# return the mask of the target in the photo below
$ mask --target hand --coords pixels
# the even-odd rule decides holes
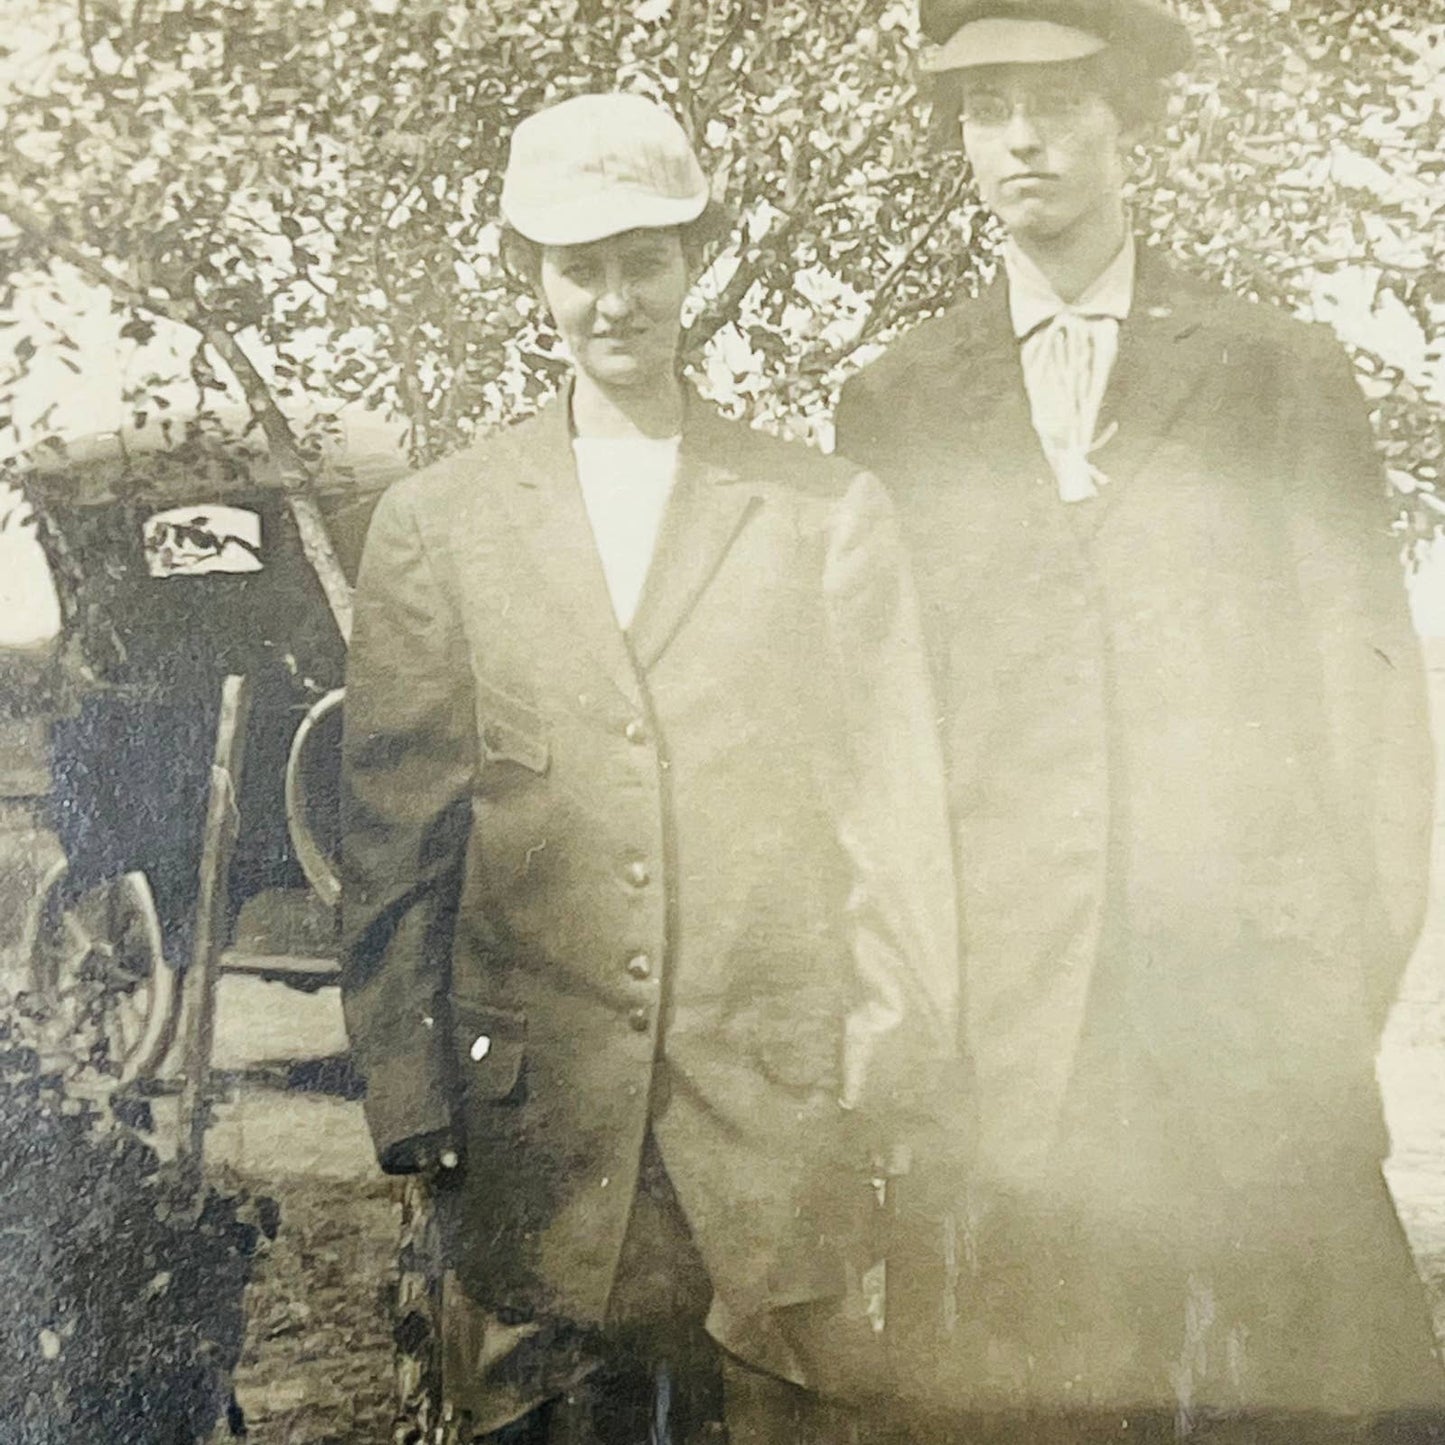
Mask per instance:
[[[463,1166],[463,1151],[451,1130],[440,1130],[405,1139],[393,1146],[386,1161],[388,1172],[419,1174],[437,1182],[448,1180],[459,1176]]]
[[[890,1144],[874,1150],[871,1166],[874,1176],[883,1180],[899,1178],[911,1173],[913,1166],[913,1150],[910,1143],[902,1141],[895,1141]]]

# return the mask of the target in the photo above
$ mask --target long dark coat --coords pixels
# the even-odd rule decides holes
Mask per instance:
[[[1440,1397],[1422,1296],[1377,1166],[1387,1148],[1372,1065],[1381,1027],[1423,916],[1432,792],[1424,693],[1381,470],[1347,360],[1325,332],[1179,276],[1146,251],[1099,427],[1118,429],[1093,458],[1110,480],[1097,501],[1063,505],[1033,432],[1003,283],[908,335],[846,387],[837,414],[838,447],[891,486],[914,561],[943,709],[962,903],[965,1039],[977,1073],[977,1149],[946,1260],[946,1299],[924,1282],[915,1362],[938,1361],[921,1386],[957,1403],[1176,1407],[1187,1415],[1212,1403],[1368,1411]]]
[[[367,1090],[366,1111],[383,1167],[406,1168],[409,1141],[453,1127],[466,1145],[461,1184],[437,1195],[451,1265],[474,1304],[509,1319],[603,1322],[650,1124],[717,1293],[710,1327],[742,1355],[797,1380],[808,1371],[768,1326],[770,1311],[841,1292],[846,1241],[833,1230],[842,1192],[866,1191],[868,1154],[848,1118],[881,1120],[912,1084],[915,1063],[946,1054],[957,945],[942,766],[915,603],[889,504],[871,477],[690,404],[676,482],[636,621],[626,635],[616,624],[577,481],[565,404],[393,487],[378,506],[361,568],[349,665],[344,758],[344,1003]]]

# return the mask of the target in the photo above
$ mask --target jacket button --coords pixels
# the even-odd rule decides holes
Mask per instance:
[[[640,980],[648,979],[651,974],[651,960],[645,953],[638,953],[629,959],[626,965],[627,972],[633,979]]]
[[[647,1032],[649,1025],[649,1014],[647,1009],[639,1007],[631,1010],[628,1016],[629,1025],[635,1032]]]
[[[628,882],[637,888],[643,888],[650,880],[650,872],[646,864],[640,860],[635,860],[627,864],[625,872]]]
[[[628,741],[637,744],[641,744],[647,740],[647,729],[645,723],[639,719],[634,719],[627,723],[624,730],[624,735]]]

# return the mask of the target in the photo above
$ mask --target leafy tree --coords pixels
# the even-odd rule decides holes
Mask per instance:
[[[87,361],[66,314],[77,277],[109,297],[118,344],[133,353],[128,401],[136,426],[159,431],[182,467],[216,463],[234,401],[284,481],[303,479],[342,402],[399,418],[413,459],[424,461],[537,404],[564,368],[540,308],[500,266],[495,213],[507,141],[516,119],[569,92],[623,86],[667,100],[681,115],[738,224],[699,286],[686,354],[703,390],[764,424],[825,440],[835,388],[872,350],[990,272],[997,236],[957,155],[935,149],[917,80],[911,0],[228,0],[36,0],[56,34],[44,55],[12,70],[0,107],[0,430],[23,458],[58,442],[47,406],[24,404],[42,363],[81,373]],[[1337,290],[1357,355],[1412,537],[1432,535],[1439,521],[1444,274],[1445,32],[1433,0],[1175,0],[1199,41],[1197,66],[1176,85],[1163,136],[1140,161],[1136,220],[1186,265],[1273,304],[1330,316]],[[425,1214],[412,1220],[418,1258],[404,1269],[398,1316],[421,1325],[400,1380],[419,1439],[436,1405],[427,1365]]]
[[[517,118],[562,93],[621,85],[668,99],[683,116],[740,224],[702,287],[688,352],[706,390],[786,430],[821,431],[831,391],[869,345],[934,309],[988,266],[994,236],[969,189],[962,161],[933,150],[914,83],[912,14],[907,0],[638,0],[620,7],[584,0],[310,0],[79,0],[62,12],[52,63],[5,101],[0,161],[7,301],[70,268],[110,293],[123,340],[142,346],[169,324],[190,340],[187,371],[202,413],[174,422],[174,367],[145,373],[130,397],[137,420],[193,436],[207,430],[210,402],[237,388],[283,470],[303,466],[314,403],[354,402],[402,417],[418,459],[453,448],[487,425],[533,407],[562,365],[538,307],[499,266],[494,219],[507,138]],[[1272,301],[1309,310],[1331,276],[1364,277],[1438,346],[1445,299],[1437,195],[1442,167],[1442,29],[1424,0],[1181,0],[1200,47],[1138,193],[1141,219],[1189,264]],[[1361,355],[1396,472],[1414,488],[1418,529],[1433,526],[1439,439],[1428,405],[1403,375],[1410,356]],[[11,393],[44,348],[79,367],[64,325],[13,328]]]

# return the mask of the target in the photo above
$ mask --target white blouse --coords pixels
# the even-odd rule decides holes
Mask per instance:
[[[583,498],[619,625],[626,630],[634,619],[676,475],[680,437],[573,438],[573,448]]]

